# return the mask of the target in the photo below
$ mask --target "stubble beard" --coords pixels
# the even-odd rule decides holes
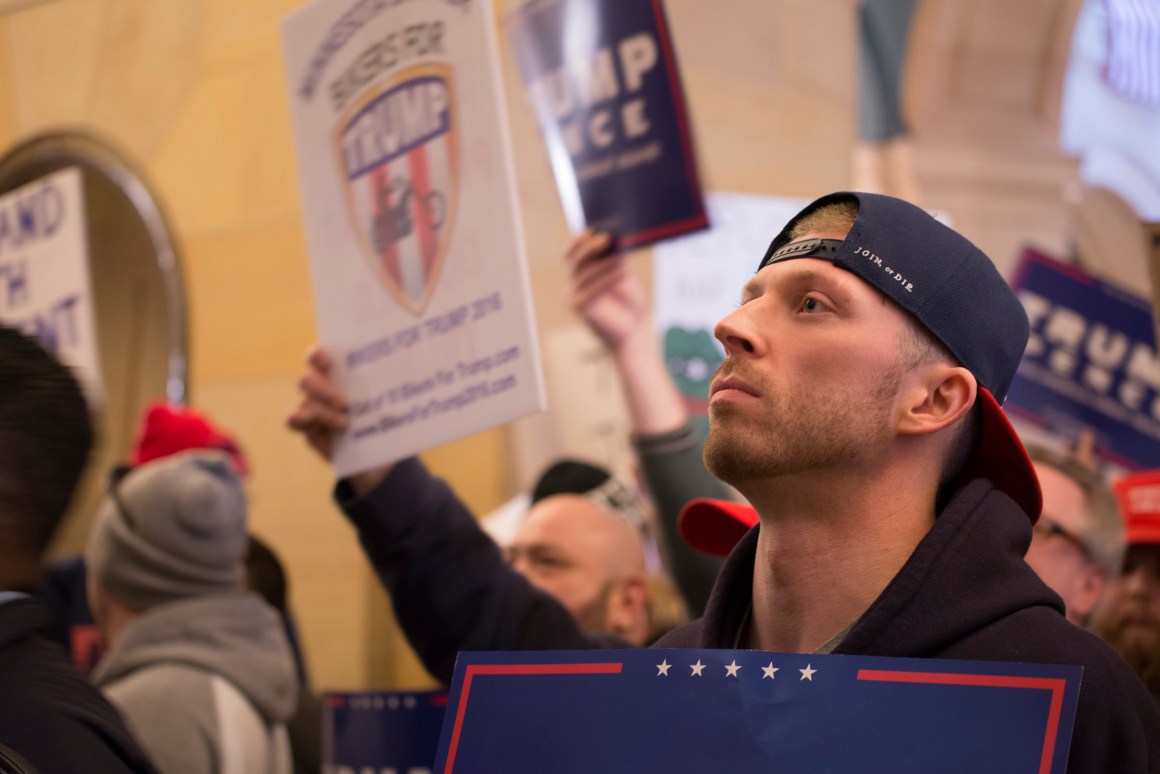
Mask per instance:
[[[892,407],[901,381],[902,369],[894,368],[870,389],[861,389],[856,385],[827,394],[815,392],[780,395],[745,378],[760,389],[765,406],[759,411],[725,402],[710,407],[710,426],[704,449],[704,459],[707,469],[719,479],[740,489],[747,483],[811,471],[839,468],[865,453],[868,448],[889,439]]]
[[[574,616],[583,631],[597,633],[617,633],[607,631],[607,618],[613,583],[612,581],[606,581],[595,598],[580,609],[574,612]]]
[[[1136,638],[1127,636],[1126,621],[1130,611],[1126,610],[1117,610],[1116,612],[1099,618],[1093,628],[1094,633],[1114,648],[1136,673],[1149,691],[1155,696],[1160,697],[1160,647],[1147,645]]]

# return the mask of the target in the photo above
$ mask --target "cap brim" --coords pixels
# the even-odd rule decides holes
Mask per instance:
[[[981,419],[980,434],[975,450],[964,466],[959,480],[964,484],[979,477],[989,479],[995,487],[1012,498],[1035,524],[1042,512],[1042,496],[1036,472],[1023,444],[1001,407],[989,391],[980,386],[978,392]]]
[[[691,546],[705,553],[720,556],[728,555],[748,530],[758,523],[758,515],[750,505],[730,501],[705,498],[691,500],[685,505],[678,517],[678,529],[683,539]]]
[[[1138,524],[1134,525],[1129,523],[1126,530],[1126,541],[1128,545],[1160,544],[1160,523],[1153,522],[1146,524]]]

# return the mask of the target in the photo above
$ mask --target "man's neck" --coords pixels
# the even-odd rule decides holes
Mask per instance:
[[[752,499],[762,519],[754,570],[752,614],[743,641],[752,649],[788,652],[814,652],[855,621],[869,607],[905,563],[934,522],[935,486],[915,487],[912,477],[889,472],[866,478],[850,475],[835,483],[832,476],[795,476],[792,482],[780,481]]]

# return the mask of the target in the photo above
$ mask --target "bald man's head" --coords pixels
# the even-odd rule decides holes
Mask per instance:
[[[534,585],[557,598],[576,618],[585,630],[613,633],[635,644],[644,644],[648,629],[644,555],[640,532],[620,515],[599,505],[583,495],[559,494],[541,500],[532,507],[509,549],[512,565]]]

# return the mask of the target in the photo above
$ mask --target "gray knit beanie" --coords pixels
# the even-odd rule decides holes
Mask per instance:
[[[243,564],[247,543],[245,495],[238,475],[225,452],[198,450],[171,456],[140,466],[119,482],[101,505],[91,532],[86,557],[89,572],[101,588],[127,607],[140,612],[166,602],[189,597],[233,591],[242,588],[244,576]]]

